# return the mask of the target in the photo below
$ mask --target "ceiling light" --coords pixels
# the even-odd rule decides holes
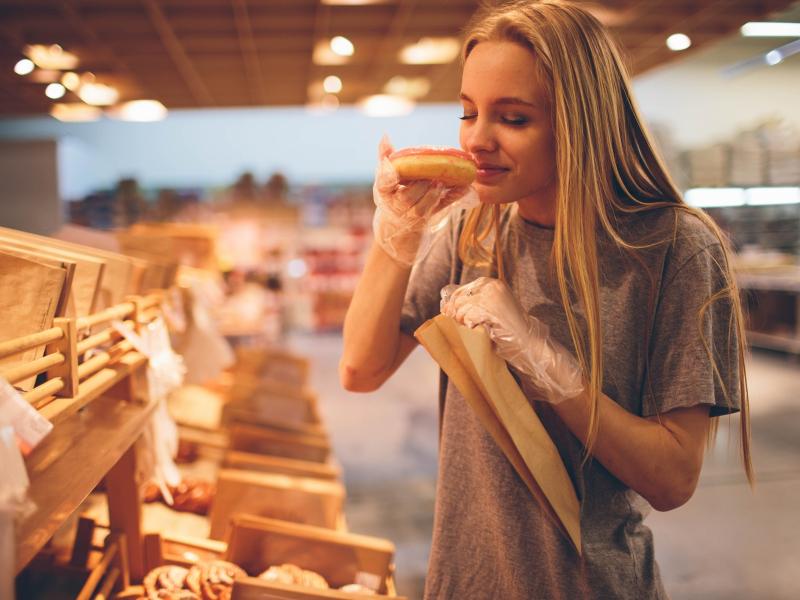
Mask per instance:
[[[402,48],[399,54],[400,61],[406,64],[443,64],[451,62],[459,55],[461,46],[459,40],[453,37],[429,37],[420,39],[417,43],[408,45]]]
[[[106,106],[114,104],[118,99],[119,93],[113,86],[97,83],[85,83],[80,87],[79,96],[82,100],[88,104],[98,106]]]
[[[800,188],[796,187],[757,187],[746,190],[747,198],[747,204],[754,205],[800,204]]]
[[[800,52],[800,39],[786,43],[764,54],[760,54],[754,57],[745,60],[727,67],[723,70],[723,74],[727,77],[733,77],[765,65],[773,66]]]
[[[62,84],[58,83],[50,83],[45,90],[45,94],[48,98],[53,99],[59,99],[63,97],[66,92],[65,88]]]
[[[60,45],[56,44],[48,45],[34,44],[25,46],[24,54],[29,58],[39,67],[43,69],[64,70],[71,70],[78,66],[79,61],[77,56],[64,50]]]
[[[373,117],[391,117],[407,115],[413,111],[415,104],[412,100],[404,97],[385,94],[379,94],[366,97],[359,102],[358,105],[362,112],[368,116]]]
[[[29,59],[25,58],[20,60],[15,64],[14,69],[15,73],[22,76],[30,74],[35,68],[35,64]]]
[[[354,55],[354,45],[348,38],[341,36],[335,36],[330,41],[330,47],[334,54],[341,56],[348,57]]]
[[[740,206],[745,205],[745,191],[741,188],[694,188],[686,191],[685,197],[686,203],[693,207],[706,208]]]
[[[150,122],[159,121],[165,119],[168,111],[162,103],[156,100],[133,100],[122,104],[106,112],[111,117],[125,121],[136,122]]]
[[[666,41],[666,44],[670,50],[675,51],[681,51],[687,49],[691,46],[691,39],[686,35],[682,33],[676,33],[669,36]]]
[[[56,103],[51,106],[50,115],[60,121],[67,122],[85,122],[98,120],[102,114],[102,109],[79,102],[74,103]]]
[[[747,37],[800,37],[800,23],[772,22],[748,22],[740,28],[741,35]]]
[[[80,76],[73,72],[66,72],[61,78],[61,83],[68,89],[72,91],[76,90],[80,87],[81,83]]]
[[[383,88],[384,92],[391,95],[405,96],[414,99],[420,99],[427,95],[430,90],[431,85],[429,79],[425,77],[408,78],[400,76],[395,76],[390,79]]]
[[[325,77],[323,84],[323,88],[326,93],[330,94],[334,94],[339,93],[342,89],[342,81],[339,77],[332,75]]]
[[[349,57],[339,55],[333,52],[329,41],[321,40],[315,45],[313,55],[313,62],[318,65],[323,65],[327,66],[336,65],[342,65],[349,62]]]

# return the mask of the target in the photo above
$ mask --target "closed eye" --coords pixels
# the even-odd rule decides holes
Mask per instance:
[[[477,114],[465,114],[459,117],[459,119],[463,121],[469,120],[473,120],[477,118]]]

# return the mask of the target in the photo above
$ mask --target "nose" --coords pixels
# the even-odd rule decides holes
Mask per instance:
[[[478,115],[474,120],[462,122],[460,133],[462,147],[468,152],[472,154],[487,153],[492,152],[497,149],[497,143],[492,126],[487,120]]]

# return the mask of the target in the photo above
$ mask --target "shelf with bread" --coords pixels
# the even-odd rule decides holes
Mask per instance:
[[[161,293],[143,293],[151,287],[164,288],[170,284],[174,271],[165,260],[157,264],[118,253],[0,227],[0,376],[20,403],[17,407],[27,420],[34,417],[53,429],[33,448],[20,441],[28,481],[25,510],[16,515],[11,550],[16,583],[21,597],[51,597],[50,588],[61,583],[78,598],[108,595],[115,589],[144,574],[137,454],[135,448],[157,405],[148,396],[145,375],[146,357],[130,338],[160,316]],[[74,521],[86,497],[99,486],[103,487],[109,525],[102,538],[87,542],[79,535],[67,556],[55,541]],[[26,421],[21,417],[10,423],[19,438]]]

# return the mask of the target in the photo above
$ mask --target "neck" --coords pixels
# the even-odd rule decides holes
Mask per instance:
[[[517,201],[519,215],[525,220],[539,226],[549,228],[554,228],[556,220],[556,204],[554,196],[537,196],[521,199]]]

